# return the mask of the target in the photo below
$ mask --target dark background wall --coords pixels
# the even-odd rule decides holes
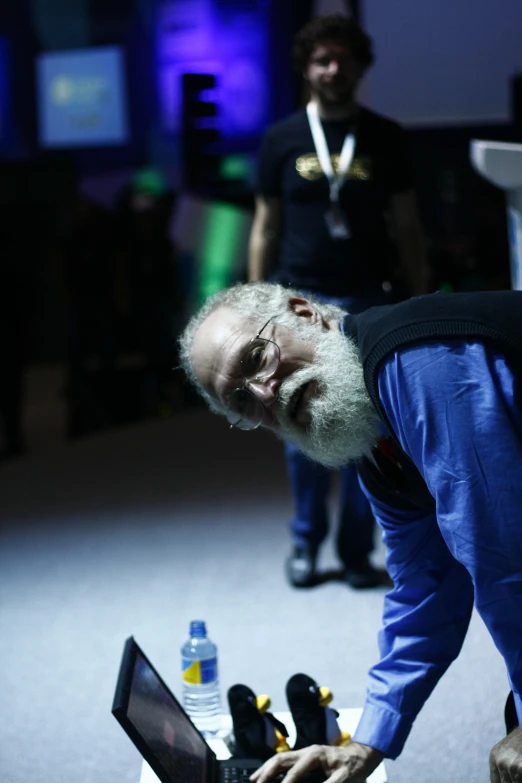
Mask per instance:
[[[318,7],[312,0],[168,0],[73,0],[64,7],[58,0],[22,0],[0,6],[0,37],[5,46],[4,91],[0,137],[0,204],[7,205],[19,235],[19,262],[23,269],[24,297],[31,315],[30,361],[53,360],[64,356],[62,305],[53,274],[53,250],[63,224],[64,212],[83,181],[106,177],[127,180],[146,165],[159,169],[174,189],[183,191],[188,157],[183,153],[181,75],[185,71],[211,72],[221,86],[208,100],[216,104],[223,132],[211,151],[217,158],[216,171],[222,171],[222,159],[239,155],[239,173],[211,179],[199,174],[199,191],[209,198],[228,201],[250,210],[253,204],[252,171],[260,139],[267,125],[297,107],[301,97],[298,75],[293,71],[290,54],[293,35]],[[508,75],[502,84],[485,79],[496,50],[500,54],[499,32],[506,27],[520,29],[520,8],[510,1],[500,22],[496,2],[488,0],[440,10],[436,29],[429,29],[430,16],[406,0],[385,7],[373,0],[338,4],[359,17],[375,40],[377,63],[360,92],[364,102],[406,122],[436,282],[453,288],[509,286],[504,195],[476,176],[469,162],[469,141],[473,137],[520,140]],[[44,149],[39,142],[36,61],[42,53],[107,45],[121,46],[125,65],[125,94],[128,110],[129,138],[124,144],[93,148]],[[437,109],[461,78],[432,67],[433,59],[444,61],[443,43],[445,38],[452,44],[445,56],[454,72],[469,71],[469,50],[482,40],[485,56],[473,53],[473,82],[483,86],[484,117],[470,114],[442,120]],[[496,89],[502,91],[504,111],[492,116]],[[252,110],[233,113],[242,100]],[[432,95],[433,115],[424,110],[430,105],[425,93]],[[408,66],[417,92],[408,83]],[[244,124],[249,113],[258,120]]]

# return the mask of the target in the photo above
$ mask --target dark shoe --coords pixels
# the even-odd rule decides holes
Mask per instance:
[[[316,553],[310,551],[304,548],[296,547],[286,561],[286,572],[287,578],[291,585],[295,587],[309,587],[315,585],[316,575],[315,567],[316,563]]]
[[[347,583],[355,589],[361,589],[372,588],[378,586],[383,585],[383,574],[372,566],[367,558],[359,564],[346,567],[345,575]]]

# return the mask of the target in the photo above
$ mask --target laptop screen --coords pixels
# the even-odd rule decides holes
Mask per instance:
[[[164,783],[205,783],[208,779],[208,769],[212,754],[207,744],[190,721],[173,695],[131,636],[126,644],[112,712],[127,732],[151,767]]]

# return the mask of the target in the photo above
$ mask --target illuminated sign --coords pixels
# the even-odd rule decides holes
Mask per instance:
[[[269,104],[268,85],[268,12],[254,3],[239,3],[237,8],[232,4],[225,13],[219,4],[206,0],[166,0],[160,7],[157,19],[157,42],[159,101],[163,131],[174,133],[180,132],[182,103],[182,74],[210,74],[216,77],[217,85],[213,98],[219,106],[218,126],[224,140],[254,137],[262,132],[267,122]]]
[[[82,147],[121,144],[126,142],[128,136],[122,54],[117,47],[100,48],[48,53],[39,58],[37,65],[39,108],[40,142],[44,147]]]

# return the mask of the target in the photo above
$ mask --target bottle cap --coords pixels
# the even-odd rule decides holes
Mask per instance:
[[[205,638],[207,634],[206,625],[204,621],[200,620],[194,620],[190,622],[190,636],[198,638]]]

